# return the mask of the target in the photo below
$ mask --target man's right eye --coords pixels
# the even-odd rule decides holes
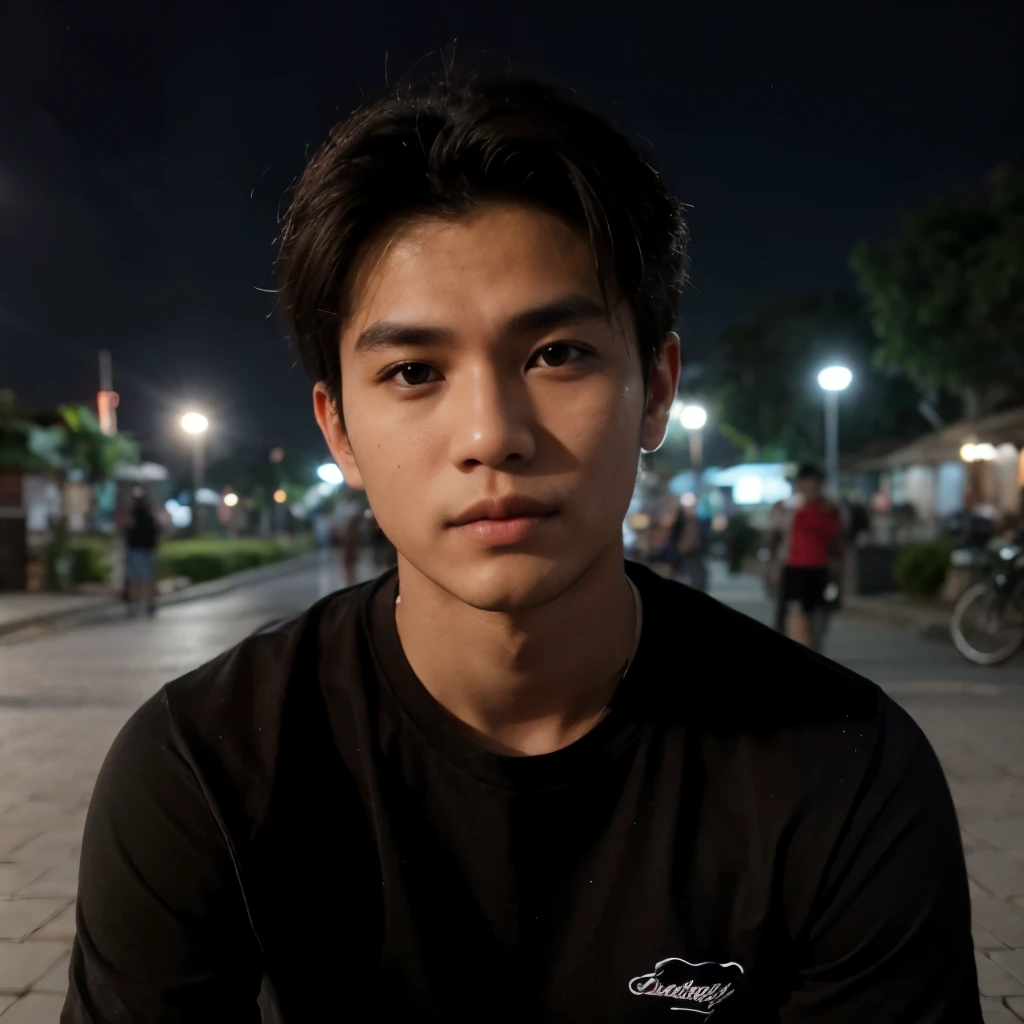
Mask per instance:
[[[393,379],[405,387],[415,387],[424,385],[440,378],[436,371],[426,363],[412,363],[400,364],[388,373],[387,379]]]

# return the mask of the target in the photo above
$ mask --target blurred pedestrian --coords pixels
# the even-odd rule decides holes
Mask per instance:
[[[862,536],[870,533],[871,521],[870,514],[867,507],[857,494],[852,493],[846,498],[845,519],[846,534],[848,542],[851,546],[856,546]]]
[[[684,581],[693,588],[702,591],[707,590],[707,571],[704,535],[695,504],[689,505],[684,502],[680,506],[684,520],[679,542],[680,558],[680,573]]]
[[[334,532],[335,542],[339,550],[343,573],[346,587],[354,586],[356,582],[358,561],[361,544],[361,530],[363,518],[358,504],[349,496],[337,508],[334,520]]]
[[[700,525],[693,507],[689,507],[680,499],[675,505],[665,541],[659,552],[656,560],[667,567],[672,578],[680,578],[690,586],[701,591],[706,590],[707,576]]]
[[[129,518],[125,531],[126,562],[125,573],[127,592],[127,615],[133,618],[139,608],[143,608],[151,617],[156,611],[156,585],[157,551],[160,529],[159,523],[152,511],[148,495],[144,487],[137,487],[133,492],[133,500]]]
[[[806,646],[819,651],[823,645],[829,616],[836,603],[844,541],[842,521],[838,507],[823,495],[824,473],[814,464],[805,464],[797,472],[794,497],[774,506],[772,511],[770,546],[772,558],[771,587],[776,596],[776,628]]]

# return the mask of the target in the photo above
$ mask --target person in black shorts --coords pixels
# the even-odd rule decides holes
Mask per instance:
[[[773,555],[778,593],[777,598],[776,627],[807,646],[821,650],[828,605],[826,593],[833,579],[832,563],[841,556],[843,541],[842,523],[838,508],[823,495],[824,474],[816,465],[808,463],[801,466],[795,479],[796,492],[792,500],[777,504],[772,512],[773,536]]]
[[[98,778],[85,830],[65,1023],[239,1024],[393,1020],[558,1024],[669,1020],[676,1010],[719,1024],[981,1024],[966,871],[954,807],[938,760],[917,724],[877,686],[702,594],[623,560],[623,528],[641,453],[662,444],[680,376],[680,341],[672,331],[686,268],[682,207],[645,153],[565,90],[511,73],[492,77],[446,73],[400,84],[343,120],[306,168],[281,229],[280,299],[313,382],[314,414],[348,485],[362,489],[397,554],[398,567],[261,632],[157,692],[122,729]]]

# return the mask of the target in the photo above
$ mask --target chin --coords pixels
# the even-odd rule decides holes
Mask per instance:
[[[564,554],[558,558],[509,552],[485,556],[476,566],[463,565],[457,574],[442,570],[435,578],[445,589],[467,605],[481,610],[506,614],[527,611],[546,605],[564,593],[584,572],[587,564],[586,559],[567,559]]]

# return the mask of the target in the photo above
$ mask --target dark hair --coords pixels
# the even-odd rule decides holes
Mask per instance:
[[[585,109],[564,89],[516,73],[457,76],[449,72],[394,87],[338,124],[304,170],[283,222],[277,264],[281,306],[289,317],[304,366],[315,381],[323,381],[336,401],[340,394],[339,330],[344,319],[351,273],[367,242],[418,216],[459,217],[490,201],[518,201],[552,212],[583,231],[590,241],[601,286],[630,303],[634,315],[645,382],[655,354],[672,325],[685,278],[687,234],[680,205],[650,163],[607,121]]]
[[[821,468],[815,463],[807,462],[800,465],[794,479],[799,480],[805,479],[818,481],[819,483],[824,481],[825,475]]]

